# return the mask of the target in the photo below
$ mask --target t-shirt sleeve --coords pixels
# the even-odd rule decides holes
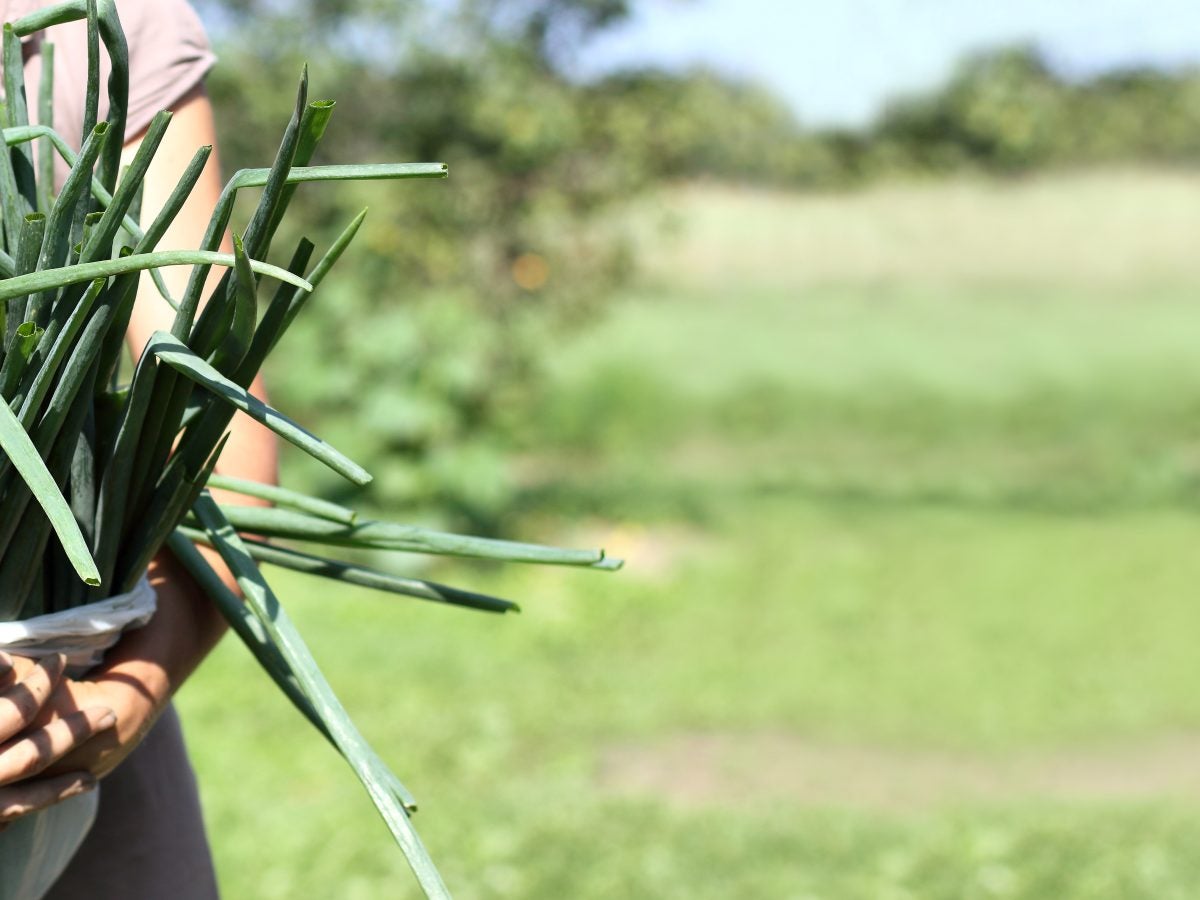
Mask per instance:
[[[201,21],[187,0],[118,0],[117,10],[127,37],[129,52],[129,99],[126,134],[131,138],[143,132],[159,111],[170,107],[200,83],[216,61]]]

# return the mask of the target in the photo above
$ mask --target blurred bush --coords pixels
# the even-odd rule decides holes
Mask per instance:
[[[339,191],[300,190],[295,201],[305,207],[293,219],[310,225],[320,246],[363,205],[373,208],[351,257],[290,337],[292,351],[271,375],[272,390],[377,474],[374,498],[383,504],[449,511],[485,530],[505,511],[511,494],[497,436],[504,417],[536,404],[537,346],[582,319],[631,271],[630,244],[602,215],[613,203],[628,199],[646,179],[612,148],[587,98],[591,90],[566,78],[558,60],[629,11],[619,0],[537,0],[497,3],[353,3],[330,0],[296,9],[269,2],[201,5],[215,33],[222,62],[208,83],[217,109],[225,168],[262,164],[274,153],[260,124],[284,118],[303,58],[312,67],[313,95],[339,101],[319,161],[436,160],[450,163],[449,182]]]
[[[894,168],[936,172],[965,167],[1004,172],[1025,171],[1052,166],[1143,161],[1194,165],[1200,154],[1200,72],[1188,69],[1174,74],[1150,70],[1129,70],[1074,83],[1055,73],[1038,52],[1031,48],[1008,48],[969,58],[945,87],[929,96],[894,104],[864,139],[866,163],[859,168],[870,174]]]
[[[616,151],[645,176],[656,178],[706,177],[794,187],[844,187],[891,176],[938,175],[967,169],[1008,175],[1051,167],[1138,162],[1195,166],[1200,159],[1200,70],[1161,71],[1141,69],[1114,72],[1075,82],[1057,73],[1034,47],[1010,47],[991,50],[964,59],[947,83],[927,94],[893,100],[873,124],[860,130],[807,129],[783,103],[764,88],[702,70],[674,73],[651,71],[619,73],[592,86],[592,103],[603,112],[604,128]]]
[[[210,79],[226,168],[264,164],[275,150],[268,141],[288,112],[301,61],[311,63],[314,95],[339,101],[319,161],[440,160],[450,163],[450,181],[331,191],[308,185],[297,193],[298,216],[320,246],[365,204],[373,208],[351,257],[296,328],[286,366],[274,368],[272,385],[280,400],[360,458],[378,477],[374,496],[386,506],[446,510],[485,530],[509,509],[512,493],[503,459],[504,431],[539,415],[539,348],[588,318],[633,271],[634,240],[610,212],[655,182],[702,177],[793,187],[838,188],[882,177],[975,170],[1009,175],[1051,166],[1143,160],[1190,165],[1200,158],[1200,72],[1124,72],[1073,83],[1060,76],[1031,48],[1002,49],[969,58],[937,92],[893,103],[871,127],[856,132],[807,129],[765,88],[708,72],[626,71],[585,83],[571,77],[571,62],[589,39],[630,16],[632,0],[321,0],[301,5],[274,0],[199,0],[223,60]]]

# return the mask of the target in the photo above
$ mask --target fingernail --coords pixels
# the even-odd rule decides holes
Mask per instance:
[[[102,730],[108,729],[114,726],[117,722],[117,718],[114,712],[110,711],[106,713],[98,720],[97,727]]]
[[[97,787],[97,781],[95,777],[91,775],[82,776],[73,790],[74,794],[81,794],[89,792],[93,790]]]

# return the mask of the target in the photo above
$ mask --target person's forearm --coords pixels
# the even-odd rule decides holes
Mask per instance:
[[[164,552],[150,565],[149,578],[158,595],[158,607],[155,615],[145,627],[125,634],[99,667],[90,672],[87,679],[126,697],[127,709],[135,714],[120,716],[116,727],[120,745],[135,743],[152,725],[175,692],[218,641],[224,630],[224,623],[217,610],[177,561]]]

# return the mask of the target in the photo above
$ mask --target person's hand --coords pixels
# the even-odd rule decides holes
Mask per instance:
[[[158,596],[158,610],[146,626],[124,633],[100,665],[78,680],[64,677],[61,656],[38,661],[0,654],[0,824],[46,807],[86,789],[112,770],[134,750],[168,704],[175,689],[224,632],[224,620],[216,608],[172,557],[164,552],[152,564],[147,575]]]
[[[137,735],[123,744],[120,729],[116,728],[121,708],[134,719],[140,704],[130,702],[129,689],[63,678],[64,657],[52,656],[39,661],[0,653],[0,828],[22,816],[35,812],[94,788],[97,777],[110,771],[132,749],[145,726],[125,727],[124,733]]]

